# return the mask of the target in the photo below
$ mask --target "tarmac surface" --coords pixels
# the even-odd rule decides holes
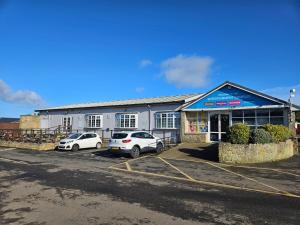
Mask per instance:
[[[218,163],[210,157],[211,152],[210,145],[202,148],[185,148],[181,146],[167,151],[160,155],[151,153],[143,154],[139,159],[134,159],[121,155],[113,155],[104,149],[100,150],[90,149],[76,152],[40,151],[0,148],[0,224],[52,224],[165,224],[177,225],[193,224],[299,224],[300,214],[300,157],[296,156],[288,160],[272,163],[244,166],[235,166]]]

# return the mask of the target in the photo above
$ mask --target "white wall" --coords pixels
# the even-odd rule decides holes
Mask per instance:
[[[45,112],[41,112],[40,114],[42,117],[41,128],[51,128],[56,127],[62,124],[62,118],[65,116],[70,116],[73,118],[72,129],[80,132],[86,130],[86,125],[85,116],[88,114],[98,114],[103,115],[103,125],[102,129],[87,129],[96,132],[102,135],[102,130],[115,130],[115,118],[117,113],[138,113],[138,126],[137,130],[149,130],[149,110],[147,106],[137,106],[102,108],[80,109],[49,111],[49,113]],[[155,129],[155,112],[174,111],[181,104],[162,104],[160,105],[152,105],[150,108],[150,130]],[[176,131],[165,131],[165,136],[169,137],[171,136],[175,137],[177,132],[179,135],[179,129]],[[158,130],[153,134],[163,137],[163,130]],[[105,137],[110,137],[110,132],[104,132]]]

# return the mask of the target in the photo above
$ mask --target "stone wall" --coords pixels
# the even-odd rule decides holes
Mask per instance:
[[[16,142],[10,141],[1,141],[0,139],[0,145],[1,147],[16,148],[24,149],[39,150],[54,150],[57,145],[57,143],[44,143],[40,144],[34,143]]]
[[[220,162],[225,163],[240,164],[255,163],[259,163],[276,161],[286,159],[292,157],[295,153],[293,141],[289,140],[288,141],[279,143],[259,144],[247,144],[243,145],[239,144],[223,143],[223,142],[219,144],[219,158]]]
[[[206,143],[207,141],[207,134],[191,134],[183,133],[185,134],[181,134],[181,142],[194,143]]]
[[[41,125],[40,127],[40,116],[36,115],[25,115],[20,117],[20,121],[19,128],[22,129],[40,129]]]

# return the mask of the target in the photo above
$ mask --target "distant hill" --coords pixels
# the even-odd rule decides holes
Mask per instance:
[[[0,117],[0,123],[6,122],[5,123],[19,122],[21,120],[18,118],[14,118],[4,117]]]

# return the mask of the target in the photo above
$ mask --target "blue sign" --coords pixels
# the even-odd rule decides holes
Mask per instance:
[[[274,105],[279,105],[279,103],[259,96],[240,89],[234,87],[229,85],[227,85],[216,91],[212,93],[200,100],[187,107],[187,109],[192,109],[215,108],[224,108],[245,107],[261,106]]]

